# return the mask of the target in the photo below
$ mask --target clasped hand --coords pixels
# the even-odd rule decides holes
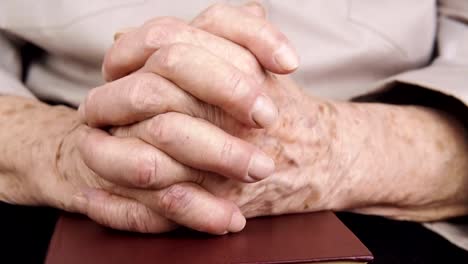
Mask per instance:
[[[159,232],[173,228],[175,223],[203,231],[217,234],[240,231],[245,225],[244,214],[250,216],[271,213],[273,208],[267,204],[283,196],[292,195],[295,188],[276,183],[274,179],[260,181],[273,175],[276,161],[279,171],[298,166],[295,156],[289,158],[291,165],[281,163],[285,155],[278,150],[286,141],[295,139],[293,120],[282,120],[293,115],[285,111],[299,111],[303,95],[301,91],[268,72],[289,73],[298,67],[297,56],[285,37],[265,19],[261,7],[254,3],[240,7],[216,5],[206,10],[189,24],[174,18],[157,18],[120,35],[105,57],[103,73],[109,83],[91,90],[79,111],[84,121],[92,127],[111,127],[110,134],[100,129],[84,127],[79,150],[91,179],[96,173],[101,179],[96,183],[101,189],[84,189],[75,199],[79,211],[85,211],[91,218],[113,227],[146,232]],[[279,114],[278,105],[293,104],[282,108]],[[86,168],[78,168],[82,174]]]
[[[467,211],[462,188],[464,178],[457,173],[461,159],[449,159],[449,154],[464,158],[455,142],[461,142],[461,128],[442,113],[419,107],[401,107],[376,104],[358,104],[320,99],[306,93],[287,76],[298,67],[299,62],[294,49],[283,34],[267,21],[261,5],[250,3],[239,7],[217,4],[204,11],[189,24],[174,18],[157,18],[117,35],[115,42],[105,56],[103,71],[107,83],[90,91],[78,111],[81,122],[60,141],[56,156],[56,184],[44,183],[41,188],[47,204],[87,215],[99,223],[118,229],[155,233],[168,231],[180,225],[214,234],[242,231],[248,217],[323,210],[353,210],[405,219],[428,220],[463,214]],[[423,155],[436,168],[445,157],[456,170],[447,172],[446,178],[430,166],[414,175],[418,155]],[[444,153],[437,156],[430,142],[448,139],[452,142]],[[446,186],[446,192],[440,192],[438,186]],[[414,131],[430,131],[427,135]],[[408,138],[414,142],[409,147]]]

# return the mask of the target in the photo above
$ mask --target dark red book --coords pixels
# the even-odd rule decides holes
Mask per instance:
[[[196,264],[251,263],[275,264],[280,263],[332,263],[336,264],[353,263],[367,263],[373,259],[372,254],[332,212],[318,212],[320,213],[299,214],[269,217],[261,217],[248,220],[245,229],[239,233],[215,236],[183,229],[163,234],[148,235],[116,231],[103,227],[84,217],[73,215],[64,215],[59,219],[50,245],[46,264],[69,264],[80,263],[95,264],[111,263],[115,264],[132,263],[137,264],[160,263],[192,263]]]

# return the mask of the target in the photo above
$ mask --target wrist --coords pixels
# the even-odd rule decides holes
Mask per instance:
[[[62,106],[52,107],[38,101],[25,98],[4,96],[0,98],[1,102],[0,106],[1,132],[0,141],[4,154],[1,158],[0,163],[1,172],[0,179],[0,191],[2,200],[11,203],[29,205],[48,205],[46,197],[47,193],[43,187],[47,185],[56,173],[52,165],[60,139],[67,127],[73,123],[73,110]]]
[[[348,190],[341,186],[351,162],[357,154],[355,148],[347,146],[350,142],[357,145],[358,141],[349,140],[351,136],[347,134],[347,123],[354,120],[347,120],[352,115],[347,112],[351,110],[348,103],[313,98],[304,94],[296,98],[301,98],[300,102],[290,103],[284,106],[280,106],[280,117],[272,133],[275,143],[267,151],[275,160],[278,174],[287,174],[281,177],[290,181],[286,184],[291,194],[287,199],[275,203],[275,207],[288,207],[282,211],[293,212],[313,211],[337,208],[347,200],[347,194],[342,192]],[[281,112],[282,109],[286,109],[290,105],[294,105],[294,111],[288,110]],[[270,143],[269,139],[263,142]]]
[[[310,166],[308,171],[311,189],[322,190],[317,201],[313,201],[320,210],[327,209],[340,210],[361,202],[363,197],[359,190],[361,183],[361,176],[373,166],[376,171],[379,166],[372,161],[373,149],[369,144],[374,126],[370,121],[366,109],[361,109],[353,103],[329,100],[321,100],[313,99],[312,105],[309,110],[314,121],[314,125],[309,128],[306,134],[309,141],[307,155]]]
[[[362,104],[348,103],[349,108],[345,113],[341,123],[346,130],[338,129],[342,134],[339,141],[343,145],[340,149],[354,148],[354,154],[346,166],[347,172],[339,189],[349,188],[345,196],[341,198],[342,202],[333,209],[341,209],[375,207],[374,214],[390,216],[396,218],[422,221],[438,219],[466,213],[467,194],[468,148],[465,128],[444,113],[429,108],[414,106],[402,106],[382,104]]]
[[[91,180],[90,173],[92,173],[84,163],[78,148],[79,143],[83,141],[89,129],[89,127],[81,123],[78,119],[75,112],[74,118],[66,121],[63,123],[68,124],[56,141],[52,143],[53,155],[51,155],[51,162],[48,167],[53,169],[50,173],[52,177],[46,181],[41,187],[45,194],[46,203],[50,206],[62,209],[68,211],[75,211],[72,205],[73,196],[79,192],[81,188],[88,186],[97,186],[95,182]]]
[[[48,126],[47,131],[40,136],[44,142],[44,148],[33,152],[36,161],[29,171],[28,175],[32,182],[36,184],[36,188],[38,195],[42,200],[42,204],[66,210],[69,206],[72,195],[76,192],[71,179],[77,178],[79,171],[75,168],[77,163],[81,160],[78,152],[76,146],[79,139],[77,136],[85,125],[81,124],[79,117],[76,110],[60,106],[58,107],[51,107],[46,115],[49,116],[56,116],[53,123]],[[38,172],[41,172],[42,176],[38,179]]]

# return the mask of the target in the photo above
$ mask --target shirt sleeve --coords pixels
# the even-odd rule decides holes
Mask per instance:
[[[34,96],[27,88],[24,84],[21,79],[22,71],[22,63],[20,54],[20,50],[18,46],[12,39],[8,37],[6,33],[0,31],[0,95],[13,95],[34,98]]]
[[[431,63],[425,67],[401,73],[386,80],[379,85],[375,90],[368,94],[355,98],[359,101],[366,101],[387,92],[399,84],[404,84],[419,87],[436,92],[442,95],[453,97],[459,100],[466,106],[468,106],[468,1],[464,0],[442,0],[438,5],[438,29],[437,34],[435,56]]]

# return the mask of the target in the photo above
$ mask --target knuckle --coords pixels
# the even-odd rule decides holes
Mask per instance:
[[[108,211],[107,207],[103,207],[98,209],[100,209],[101,210],[92,211],[87,213],[88,217],[89,217],[100,224],[108,227],[112,227],[116,226],[115,222],[117,221],[110,216],[112,215],[108,213]]]
[[[156,22],[147,25],[145,31],[143,39],[143,47],[149,51],[153,51],[154,49],[159,47],[165,44],[170,44],[183,29],[186,28],[186,24],[174,18],[163,18],[165,19],[160,19]]]
[[[247,73],[251,73],[258,72],[261,67],[260,68],[259,64],[254,56],[249,51],[245,57],[244,63],[243,66],[245,72]]]
[[[146,113],[151,116],[169,111],[171,106],[168,100],[164,100],[161,98],[167,98],[172,94],[173,90],[170,90],[171,87],[163,77],[149,73],[138,73],[131,76],[133,78],[127,86],[128,93],[126,96],[130,103],[130,108],[135,112],[142,113]]]
[[[148,98],[154,98],[150,96],[152,94],[151,90],[152,86],[152,81],[149,74],[137,74],[132,76],[127,85],[126,84],[127,96],[128,100],[131,108],[136,112],[140,112],[147,111],[150,106],[151,105],[147,105],[151,102]]]
[[[125,212],[125,221],[126,225],[130,231],[132,231],[144,233],[148,233],[149,231],[148,225],[146,225],[146,223],[143,218],[137,205],[130,205],[132,206],[127,206],[124,208]]]
[[[215,3],[209,7],[200,15],[196,18],[196,25],[201,28],[205,28],[209,27],[215,23],[218,19],[218,17],[224,13],[227,7],[227,5],[223,3]]]
[[[234,148],[235,148],[234,144],[231,140],[227,139],[225,139],[219,155],[219,160],[220,164],[223,164],[228,165],[232,159],[234,155]]]
[[[224,3],[215,3],[207,9],[206,13],[208,17],[216,18],[224,14],[226,10],[228,7],[228,5]]]
[[[117,76],[114,76],[116,72],[122,71],[127,65],[129,61],[131,61],[133,56],[129,49],[125,47],[124,37],[122,37],[117,40],[105,55],[101,70],[107,81],[113,80]]]
[[[188,189],[181,185],[176,184],[168,188],[166,192],[165,191],[160,199],[160,208],[165,216],[173,216],[183,214],[187,209],[193,198],[192,193]]]
[[[146,51],[151,51],[158,47],[164,43],[170,38],[171,30],[167,27],[157,24],[153,25],[151,25],[146,31],[144,34],[143,41],[143,49],[148,50]]]
[[[263,15],[264,17],[266,12],[265,8],[262,3],[255,1],[253,1],[248,4],[250,8],[254,10],[256,14],[257,14],[263,17]]]
[[[241,98],[246,95],[249,91],[249,89],[245,79],[244,78],[243,74],[239,71],[233,71],[229,77],[227,79],[227,84],[228,90],[227,88],[228,96],[224,99],[226,99],[226,104],[230,105],[234,103],[240,98]]]
[[[161,114],[156,116],[152,118],[148,124],[149,126],[148,131],[152,134],[160,145],[164,146],[168,146],[174,143],[175,140],[174,133],[171,128],[171,123],[174,122],[171,117],[174,113],[167,113],[165,114]]]
[[[157,62],[160,66],[163,69],[167,72],[171,72],[174,71],[179,63],[184,57],[189,48],[188,45],[180,43],[175,43],[177,44],[173,44],[164,46],[155,53],[159,56],[156,57],[158,57]]]
[[[143,48],[149,52],[153,52],[155,48],[158,48],[164,45],[168,45],[176,40],[178,35],[187,27],[186,23],[179,19],[171,17],[160,17],[162,18],[157,18],[146,24],[144,33],[143,42]]]
[[[157,162],[158,164],[156,156],[151,158],[144,158],[144,160],[138,163],[134,180],[133,184],[134,184],[139,187],[148,187],[153,185],[154,179],[156,178]]]

